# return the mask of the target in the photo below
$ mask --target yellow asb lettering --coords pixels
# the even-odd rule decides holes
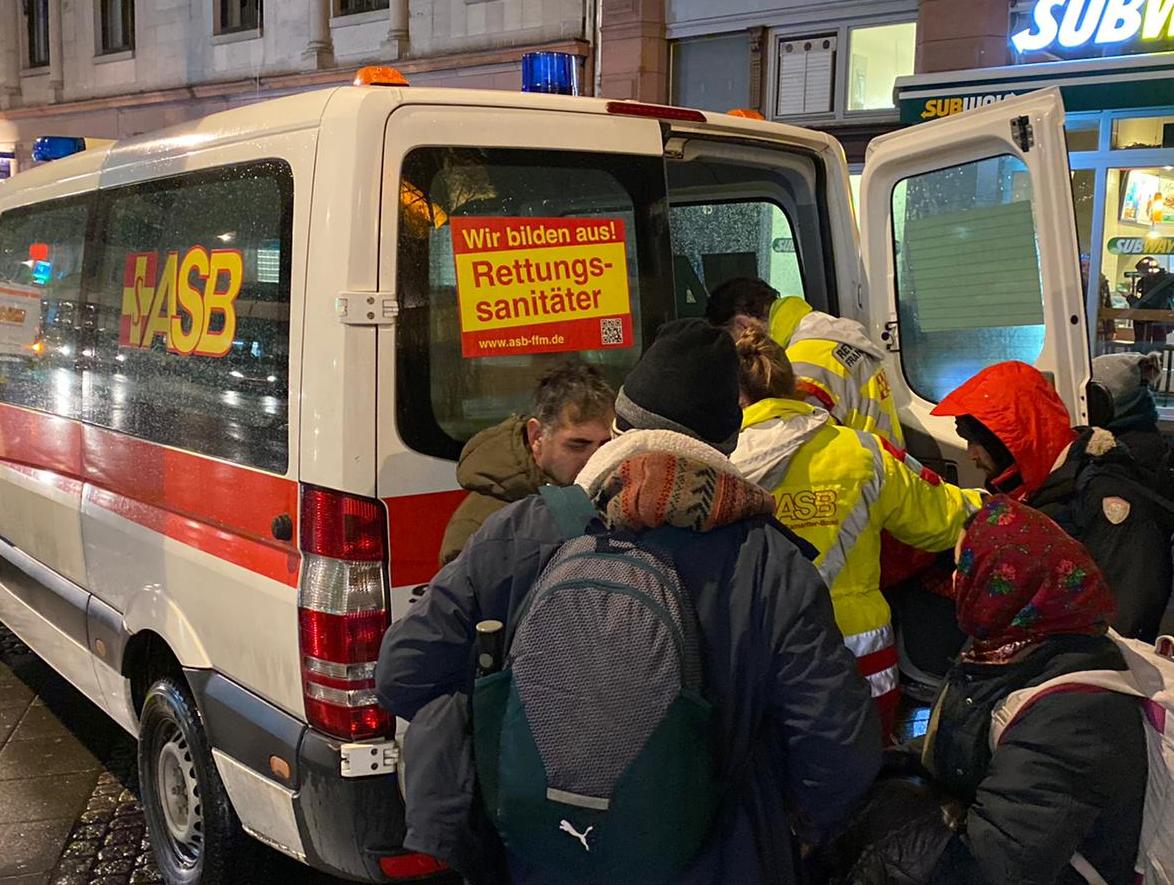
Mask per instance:
[[[805,490],[793,493],[784,492],[779,495],[777,512],[782,521],[788,524],[816,519],[828,519],[835,516],[837,499],[836,492],[829,490]]]
[[[155,289],[148,314],[146,327],[140,345],[145,348],[151,348],[157,338],[166,346],[170,327],[170,308],[176,283],[175,279],[179,253],[169,252]]]
[[[170,348],[173,352],[187,356],[196,351],[203,332],[205,305],[200,291],[190,283],[193,272],[203,279],[208,277],[210,264],[208,253],[203,247],[195,247],[187,252],[179,269],[178,284],[175,288],[176,300],[171,306]]]
[[[243,277],[243,261],[241,253],[236,250],[214,250],[211,254],[210,266],[204,291],[204,313],[201,337],[195,353],[202,356],[221,357],[229,352],[235,334],[236,318],[233,304],[240,290]],[[210,330],[213,313],[222,313],[224,317],[223,328],[217,333]],[[225,283],[221,287],[222,276]]]
[[[239,250],[209,250],[202,246],[194,246],[182,253],[169,251],[159,272],[159,253],[134,253],[126,257],[119,342],[122,347],[150,348],[158,341],[170,352],[182,356],[197,355],[222,358],[230,350],[236,326],[235,302],[243,283],[243,257]],[[214,314],[224,317],[218,330],[211,329]]]

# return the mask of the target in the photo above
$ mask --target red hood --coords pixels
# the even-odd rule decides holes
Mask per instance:
[[[1022,494],[1026,496],[1035,492],[1050,473],[1061,451],[1076,438],[1067,409],[1045,377],[1036,369],[1022,362],[1013,361],[996,364],[982,371],[952,392],[931,413],[935,415],[952,416],[971,415],[997,436],[1014,458],[1023,482]]]

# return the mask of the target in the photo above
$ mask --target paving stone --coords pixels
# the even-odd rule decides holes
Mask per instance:
[[[88,878],[89,871],[92,864],[92,858],[64,858],[59,861],[56,869],[54,875],[81,875]]]
[[[45,874],[52,870],[56,863],[61,846],[72,824],[72,818],[6,824],[0,825],[0,845],[4,846],[0,856],[0,876],[27,876],[31,874]]]
[[[112,876],[122,876],[124,882],[134,870],[134,858],[121,858],[111,860],[99,861],[92,870],[95,879]]]
[[[18,706],[12,707],[0,708],[0,747],[7,740],[12,731],[14,731],[24,712],[22,708]],[[4,692],[4,688],[0,687],[0,694]]]
[[[75,736],[67,734],[43,740],[9,740],[0,751],[0,781],[17,778],[27,778],[30,774],[43,775],[58,775],[88,771],[93,771],[96,778],[100,763]]]
[[[63,853],[63,857],[74,858],[92,858],[96,857],[99,844],[98,840],[78,840],[69,844],[65,849]]]
[[[4,684],[0,689],[0,709],[8,709],[17,708],[23,710],[28,707],[35,697],[33,689],[21,681],[15,679]]]
[[[89,772],[51,777],[35,777],[16,780],[0,780],[0,824],[54,819],[68,817],[71,823],[85,806],[86,798],[92,788],[93,776]]]
[[[107,846],[116,845],[129,845],[132,849],[139,844],[143,830],[141,826],[125,827],[113,829],[107,834],[103,840],[103,844]]]
[[[115,844],[102,847],[97,854],[100,861],[124,860],[129,858],[133,867],[133,859],[136,854],[136,846],[131,844]]]
[[[10,738],[14,741],[27,740],[42,740],[69,734],[66,728],[48,707],[30,705]]]

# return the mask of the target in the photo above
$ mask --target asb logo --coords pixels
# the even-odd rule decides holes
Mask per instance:
[[[837,495],[834,490],[805,490],[794,493],[784,492],[778,496],[777,515],[781,521],[788,525],[815,520],[829,520],[834,518],[836,513]]]
[[[1174,36],[1171,26],[1174,15],[1174,0],[1038,0],[1032,14],[1032,26],[1013,35],[1011,41],[1019,52],[1041,51],[1055,44],[1070,49],[1088,45],[1103,45],[1128,42],[1136,39],[1157,40]]]
[[[172,354],[224,357],[231,348],[236,326],[235,301],[243,283],[243,257],[239,250],[211,249],[196,245],[183,253],[169,251],[164,258],[162,272],[158,272],[159,252],[130,253],[126,256],[119,340],[122,347],[149,348],[159,339]]]

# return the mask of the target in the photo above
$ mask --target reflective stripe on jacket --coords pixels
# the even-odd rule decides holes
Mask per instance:
[[[809,403],[824,408],[843,426],[876,434],[900,449],[904,447],[903,435],[887,376],[882,364],[883,353],[869,338],[860,324],[850,319],[833,317],[813,310],[799,298],[783,298],[775,302],[770,312],[769,327],[771,337],[784,347],[794,370],[799,392]]]
[[[967,516],[980,506],[981,492],[927,482],[893,457],[873,435],[833,425],[824,411],[795,400],[767,399],[745,408],[738,447],[731,459],[746,477],[773,492],[779,520],[819,550],[816,565],[830,590],[837,622],[871,686],[873,697],[879,699],[896,690],[897,670],[889,606],[880,591],[881,534],[884,529],[911,547],[936,552],[953,547]]]

